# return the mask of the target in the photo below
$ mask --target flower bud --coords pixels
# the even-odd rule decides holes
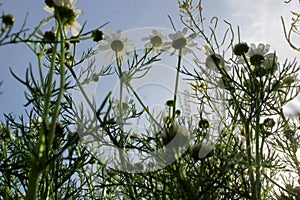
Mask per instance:
[[[53,0],[46,0],[44,1],[46,5],[50,8],[52,8],[54,5]]]
[[[249,45],[248,47],[247,43],[239,43],[235,45],[233,49],[233,53],[238,56],[239,56],[243,55],[247,53],[249,49]]]
[[[168,100],[166,103],[167,106],[172,107],[174,106],[174,101],[172,100]]]
[[[6,14],[8,15],[3,15],[2,17],[2,21],[7,27],[8,25],[8,27],[13,25],[15,21],[15,19],[13,15],[11,14]]]
[[[64,44],[65,50],[68,50],[66,51],[70,50],[71,46],[70,42],[66,41]]]
[[[205,129],[209,127],[209,121],[206,119],[201,119],[198,124],[199,127],[203,129]]]
[[[43,36],[43,41],[48,42],[54,42],[55,40],[55,32],[53,31],[46,31]]]
[[[267,128],[273,128],[275,125],[275,123],[274,119],[270,118],[266,118],[263,123],[263,125]]]
[[[92,35],[93,41],[98,42],[104,39],[104,35],[102,31],[98,30],[94,30],[93,32],[92,30]]]
[[[263,55],[259,54],[255,54],[251,56],[250,59],[250,63],[255,66],[257,66],[261,65],[261,64],[265,59],[265,57]]]

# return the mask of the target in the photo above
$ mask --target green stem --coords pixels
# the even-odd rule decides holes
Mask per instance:
[[[172,120],[175,121],[176,110],[177,96],[179,82],[179,78],[181,65],[181,59],[182,49],[179,49],[178,57],[177,70],[175,84],[174,94],[173,101],[173,107]]]
[[[54,44],[54,48],[48,76],[47,88],[45,88],[45,107],[42,126],[40,130],[39,136],[39,140],[37,148],[37,155],[34,156],[32,162],[32,167],[30,172],[29,183],[27,192],[26,196],[26,200],[36,200],[36,194],[37,186],[39,179],[40,175],[47,164],[46,163],[48,153],[53,142],[54,135],[55,133],[56,121],[58,117],[62,98],[64,92],[65,82],[64,49],[64,45],[63,30],[60,19],[58,19],[58,25],[59,27],[56,36],[56,40],[57,42],[59,37],[61,41],[61,50],[60,54],[61,58],[60,63],[60,88],[58,96],[55,104],[54,111],[52,115],[52,126],[51,126],[47,137],[48,139],[48,144],[46,141],[46,132],[48,128],[48,119],[50,110],[50,106],[51,98],[53,92],[52,89],[52,85],[55,66],[56,57],[57,43]]]
[[[252,196],[255,195],[255,189],[254,185],[255,185],[254,175],[252,163],[252,154],[251,139],[252,137],[250,127],[250,122],[246,121],[244,122],[245,128],[244,126],[245,130],[246,144],[246,149],[248,161],[249,171],[249,177],[251,185],[251,190]]]
[[[261,83],[257,93],[256,99],[255,106],[258,110],[258,112],[255,112],[256,116],[255,121],[255,144],[256,146],[255,151],[256,155],[255,156],[255,160],[256,172],[255,170],[256,176],[255,187],[256,195],[256,199],[261,199],[261,157],[262,153],[261,148],[263,151],[263,141],[260,145],[260,111],[261,105],[260,103],[263,99],[263,92],[260,88],[265,84],[262,84],[262,80],[260,78],[260,83]]]
[[[40,167],[38,162],[33,162],[33,165],[30,172],[29,177],[29,186],[26,195],[26,200],[36,200],[36,190],[39,178],[39,177],[41,173]]]
[[[50,65],[50,69],[48,74],[48,78],[46,84],[44,85],[47,85],[47,88],[45,88],[45,104],[44,115],[44,119],[43,117],[44,122],[48,122],[48,117],[50,109],[50,104],[52,92],[52,83],[55,66],[56,56],[58,43],[54,43],[53,51],[52,53],[52,57]],[[58,39],[60,36],[59,30],[56,35],[55,41],[58,41]]]
[[[4,141],[2,145],[3,147],[3,157],[5,161],[8,159],[7,152],[8,152],[7,149],[7,145]],[[5,189],[4,200],[9,200],[9,192],[11,189],[8,184],[7,186],[6,184]],[[9,174],[5,174],[4,179],[5,177],[5,181],[10,182],[10,172]],[[0,129],[4,129],[2,125],[2,123],[0,123]],[[0,130],[3,131],[5,130]]]
[[[256,146],[256,165],[256,179],[255,183],[256,199],[261,199],[261,165],[261,157],[260,146],[260,142],[259,125],[260,127],[259,122],[260,119],[259,114],[257,114],[256,119],[256,128],[255,132]]]
[[[60,112],[63,95],[65,91],[65,74],[66,70],[65,61],[65,41],[63,33],[63,27],[59,25],[59,31],[61,32],[60,37],[61,35],[60,41],[61,39],[60,54],[60,68],[59,66],[60,74],[60,86],[58,96],[55,103],[54,110],[52,116],[52,127],[50,127],[50,133],[48,141],[47,147],[50,148],[52,145],[54,139],[56,126],[56,122],[58,118]]]
[[[54,47],[50,68],[48,75],[47,88],[45,88],[45,106],[44,110],[43,123],[40,130],[39,135],[39,139],[37,147],[37,154],[33,155],[32,162],[32,167],[30,172],[28,190],[27,189],[26,199],[29,200],[35,200],[36,198],[36,192],[38,180],[40,175],[42,171],[41,162],[39,161],[43,161],[46,155],[46,131],[48,124],[48,118],[50,107],[50,103],[52,92],[52,81],[54,72],[56,55],[57,44],[55,44]],[[56,39],[57,40],[59,36],[59,32],[57,32]]]
[[[123,115],[123,84],[124,86],[123,77],[122,64],[119,58],[118,57],[118,53],[116,50],[115,54],[116,58],[117,68],[119,76],[120,85],[119,86],[119,106],[118,104],[119,110],[119,115],[117,120],[118,120],[120,127],[121,132],[120,143],[120,148],[123,148],[124,146],[124,137],[125,139],[124,133],[123,126],[124,128]]]
[[[42,66],[42,58],[44,53],[45,47],[45,46],[44,44],[39,54],[38,55],[38,62],[39,74],[41,82],[42,88],[45,89],[44,76],[43,77]]]
[[[242,55],[244,60],[246,63],[247,68],[249,73],[251,72],[251,67],[249,63],[247,58],[246,57],[244,53],[243,55]]]
[[[116,58],[117,68],[119,75],[120,86],[119,95],[119,112],[118,121],[120,122],[119,126],[120,124],[121,135],[119,144],[119,157],[121,161],[121,168],[122,166],[125,170],[126,168],[125,151],[124,146],[125,148],[125,133],[123,129],[124,128],[123,115],[123,87],[124,83],[123,76],[122,65],[121,61],[118,57],[118,53],[116,50],[115,54]],[[126,182],[129,188],[129,194],[131,199],[136,199],[134,189],[131,182],[130,178],[129,178],[127,173],[125,173],[125,176]]]

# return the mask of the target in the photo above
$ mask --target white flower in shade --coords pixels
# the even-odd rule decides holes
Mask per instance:
[[[184,55],[189,53],[193,53],[193,51],[191,48],[195,47],[198,44],[193,41],[194,40],[196,36],[197,35],[193,33],[187,36],[186,35],[188,30],[189,29],[185,28],[181,31],[177,31],[177,32],[173,34],[169,34],[169,38],[173,41],[164,43],[164,50],[169,50],[167,49],[173,48],[173,52],[170,54],[173,55],[177,50],[181,50],[181,53]]]
[[[266,68],[270,68],[273,64],[276,64],[277,60],[275,53],[268,53],[270,48],[270,45],[259,44],[257,47],[253,44],[252,43],[249,50],[247,56],[249,57],[250,61],[251,64],[255,65],[258,63],[256,62],[261,62],[259,57],[263,55],[262,66]]]
[[[270,48],[270,45],[268,44],[265,45],[260,43],[257,47],[255,44],[251,44],[251,45],[247,53],[246,52],[246,57],[247,59],[252,65],[261,64],[264,66],[271,65],[275,62],[277,61],[277,55],[276,57],[275,53],[268,53]],[[241,57],[238,61],[238,63],[245,63],[245,60],[242,58]]]
[[[51,7],[47,6],[44,8],[46,11],[51,13],[54,15],[53,17],[57,20],[58,20],[58,16],[55,16],[55,10],[56,9],[63,26],[64,26],[64,34],[65,32],[66,36],[70,29],[73,36],[74,36],[78,35],[80,30],[81,30],[82,26],[76,21],[79,15],[82,14],[82,10],[76,10],[76,1],[78,0],[53,0],[53,2],[55,6]]]
[[[195,58],[194,61],[199,64],[205,64],[205,65],[209,70],[218,71],[218,67],[221,69],[225,69],[225,71],[229,71],[230,69],[231,68],[227,65],[225,65],[230,63],[226,61],[225,61],[223,57],[221,55],[214,53],[213,49],[212,48],[209,44],[202,46],[202,50],[206,56],[206,58],[205,62],[201,62],[198,58]]]
[[[157,53],[161,53],[159,52],[163,51],[163,48],[162,48],[164,40],[168,39],[161,33],[161,31],[156,30],[152,30],[152,34],[146,37],[144,37],[140,40],[143,41],[147,41],[149,42],[145,44],[146,49],[147,48],[153,48]]]
[[[102,51],[107,51],[105,55],[104,56],[105,59],[109,59],[112,64],[116,59],[116,58],[122,63],[126,61],[126,57],[131,55],[131,53],[133,49],[133,42],[127,38],[126,34],[122,33],[119,31],[115,34],[114,35],[113,31],[109,30],[110,34],[110,37],[106,37],[105,39],[101,41],[99,45],[99,49]],[[104,43],[106,44],[101,44]]]
[[[269,53],[270,45],[266,44],[266,45],[260,43],[257,47],[255,44],[251,44],[251,45],[248,51],[245,55],[246,59],[240,56],[238,60],[237,59],[237,64],[241,64],[245,65],[246,61],[251,65],[251,69],[256,75],[260,77],[264,76],[268,74],[274,75],[278,68],[277,56],[273,53]]]
[[[270,45],[268,44],[265,45],[260,43],[256,48],[256,45],[255,44],[251,44],[250,48],[247,53],[247,54],[249,57],[256,54],[265,55],[267,54],[270,48]]]

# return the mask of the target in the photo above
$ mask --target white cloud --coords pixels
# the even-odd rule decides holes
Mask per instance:
[[[291,18],[290,11],[296,7],[295,5],[299,6],[298,1],[294,1],[289,4],[284,3],[284,1],[264,0],[265,1],[257,0],[208,0],[204,2],[205,7],[203,8],[208,10],[204,12],[209,16],[218,16],[220,20],[227,20],[235,27],[239,26],[241,31],[241,39],[246,42],[251,43],[267,43],[271,45],[271,50],[277,52],[279,59],[283,61],[287,58],[292,59],[296,57],[298,53],[291,49],[284,37],[283,28],[280,17],[283,16],[288,26]]]

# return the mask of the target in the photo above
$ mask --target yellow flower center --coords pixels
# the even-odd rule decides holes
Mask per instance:
[[[162,44],[162,38],[158,36],[153,36],[151,39],[151,43],[153,47],[160,47]]]
[[[57,6],[56,8],[62,23],[65,26],[73,26],[73,25],[76,20],[76,16],[73,10],[70,8],[66,6]],[[57,17],[56,18],[57,20]]]
[[[2,22],[7,26],[12,26],[14,24],[15,20],[14,16],[11,14],[6,14],[8,15],[3,15],[2,18]]]
[[[173,41],[172,46],[174,49],[180,49],[184,48],[187,44],[187,40],[183,37],[180,38]]]
[[[265,59],[263,55],[259,54],[255,54],[251,56],[250,59],[250,63],[255,66],[259,66]]]
[[[112,41],[111,45],[111,49],[116,52],[120,52],[124,49],[124,45],[122,41],[118,40],[113,40],[115,41]]]

